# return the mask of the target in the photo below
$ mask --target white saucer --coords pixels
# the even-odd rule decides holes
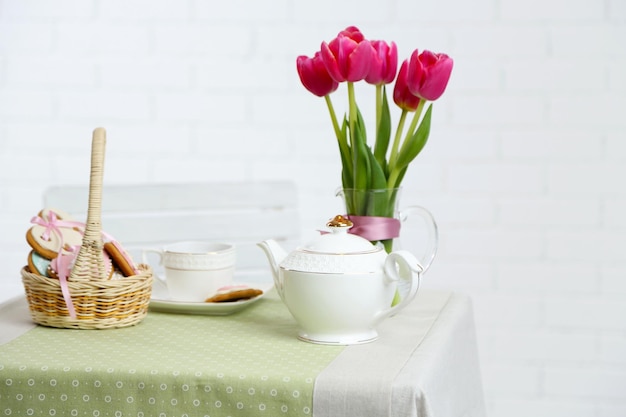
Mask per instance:
[[[209,303],[211,302],[193,302],[172,300],[167,292],[167,288],[158,279],[154,279],[152,294],[149,306],[150,310],[162,312],[187,314],[206,315],[229,315],[241,310],[260,300],[265,294],[273,288],[273,283],[260,283],[234,282],[233,285],[245,285],[262,290],[262,294],[249,299],[231,302]]]

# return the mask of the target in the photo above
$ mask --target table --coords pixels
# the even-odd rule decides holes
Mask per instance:
[[[471,303],[467,296],[444,291],[421,290],[408,308],[378,326],[380,338],[372,343],[348,347],[315,345],[297,340],[297,325],[273,289],[265,297],[244,310],[228,316],[200,316],[151,312],[139,325],[123,329],[101,330],[52,329],[32,324],[25,299],[20,297],[0,305],[0,415],[107,416],[317,416],[404,416],[439,417],[484,416],[485,412]]]

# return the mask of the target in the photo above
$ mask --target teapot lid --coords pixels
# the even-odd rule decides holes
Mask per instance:
[[[347,218],[341,215],[337,215],[326,224],[330,233],[324,233],[300,249],[303,251],[324,254],[361,254],[377,252],[381,250],[379,247],[375,246],[369,241],[357,235],[348,233],[348,230],[353,227],[353,223]]]

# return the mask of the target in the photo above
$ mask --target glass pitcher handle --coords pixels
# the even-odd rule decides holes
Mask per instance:
[[[399,210],[398,217],[402,224],[400,235],[400,243],[402,249],[412,250],[412,246],[409,242],[409,239],[417,239],[407,228],[409,227],[408,220],[416,216],[422,217],[427,237],[427,244],[421,253],[414,253],[422,265],[424,274],[428,270],[434,259],[438,248],[438,227],[432,214],[425,208],[421,206],[409,206]]]

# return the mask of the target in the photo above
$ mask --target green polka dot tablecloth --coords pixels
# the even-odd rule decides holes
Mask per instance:
[[[323,346],[298,341],[296,323],[275,293],[271,292],[262,299],[244,310],[229,316],[200,316],[151,312],[138,326],[113,330],[75,330],[38,327],[0,347],[0,416],[87,416],[91,417],[248,416],[306,416],[312,414],[313,387],[316,377],[345,348],[340,346]]]

